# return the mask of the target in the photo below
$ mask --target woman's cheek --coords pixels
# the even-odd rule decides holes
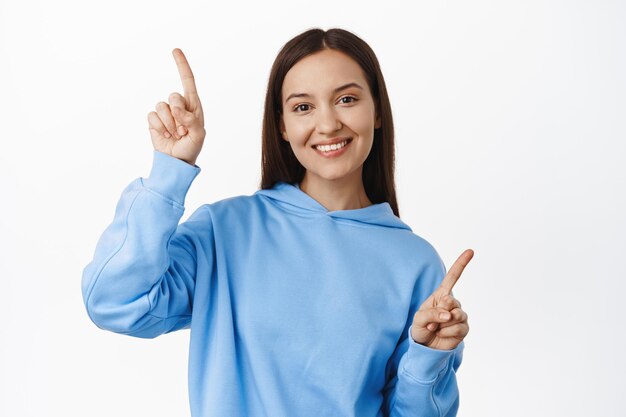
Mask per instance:
[[[349,114],[345,120],[349,127],[358,134],[363,135],[368,134],[371,129],[373,131],[375,121],[373,113],[368,107],[362,106],[355,111]]]

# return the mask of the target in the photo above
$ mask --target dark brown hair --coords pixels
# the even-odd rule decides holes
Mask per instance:
[[[298,35],[286,43],[279,52],[274,62],[270,73],[266,95],[262,132],[262,173],[260,189],[270,189],[279,181],[293,184],[301,182],[306,171],[294,154],[289,143],[281,138],[279,124],[282,111],[282,85],[288,70],[304,57],[326,49],[332,49],[345,53],[357,62],[364,72],[376,107],[376,112],[381,118],[381,127],[374,130],[373,146],[363,165],[362,178],[366,194],[372,203],[388,202],[395,215],[399,217],[399,211],[396,199],[394,172],[395,165],[394,148],[394,131],[391,108],[383,76],[376,55],[367,43],[351,32],[338,28],[333,28],[326,31],[319,28],[312,28]]]

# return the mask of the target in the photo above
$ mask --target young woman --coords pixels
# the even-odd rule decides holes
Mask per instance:
[[[192,416],[455,416],[460,402],[455,374],[461,362],[465,336],[468,332],[467,316],[451,291],[474,252],[467,249],[448,272],[435,249],[400,220],[394,185],[394,138],[391,108],[377,58],[369,46],[357,36],[343,29],[310,29],[287,42],[278,55],[270,73],[263,124],[262,175],[261,188],[252,195],[237,196],[201,206],[181,225],[185,195],[201,169],[195,164],[205,139],[204,117],[192,72],[182,50],[173,50],[185,94],[173,93],[147,116],[154,150],[150,177],[136,179],[123,191],[113,220],[98,241],[93,260],[83,270],[82,289],[87,312],[97,327],[132,336],[148,338],[190,327],[189,388]]]

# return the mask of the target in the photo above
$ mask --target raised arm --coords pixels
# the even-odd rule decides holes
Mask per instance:
[[[173,53],[182,79],[185,96],[175,93],[170,94],[170,105],[160,102],[157,106],[158,113],[153,112],[149,114],[150,132],[154,146],[152,170],[148,178],[138,178],[128,185],[119,199],[113,220],[100,237],[91,262],[83,269],[82,284],[83,299],[89,316],[93,322],[101,328],[120,333],[149,338],[188,326],[191,319],[197,264],[198,233],[205,237],[213,236],[208,209],[199,208],[185,223],[178,224],[184,212],[184,202],[187,191],[200,169],[195,163],[204,138],[203,116],[192,73],[182,51],[175,49]],[[171,108],[176,117],[172,118]]]

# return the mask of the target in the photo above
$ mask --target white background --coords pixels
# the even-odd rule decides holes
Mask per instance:
[[[429,1],[416,3],[349,1],[219,3],[182,1],[1,1],[0,6],[0,187],[2,195],[0,222],[0,416],[189,416],[187,381],[188,330],[146,341],[99,330],[87,317],[81,295],[81,271],[91,259],[98,238],[111,221],[121,192],[134,178],[149,175],[153,154],[145,116],[172,91],[183,92],[171,51],[179,46],[190,60],[205,111],[207,138],[197,163],[202,169],[187,196],[184,220],[201,204],[256,191],[260,178],[261,121],[267,77],[276,54],[287,40],[311,27],[348,29],[367,41],[379,57],[392,104],[397,140],[397,187],[401,217],[418,234],[432,242],[449,268],[464,249],[473,248],[476,254],[454,289],[471,323],[463,363],[457,374],[461,398],[459,416],[625,416],[624,385],[626,344],[623,299],[626,283],[626,193],[626,3],[615,1]]]

